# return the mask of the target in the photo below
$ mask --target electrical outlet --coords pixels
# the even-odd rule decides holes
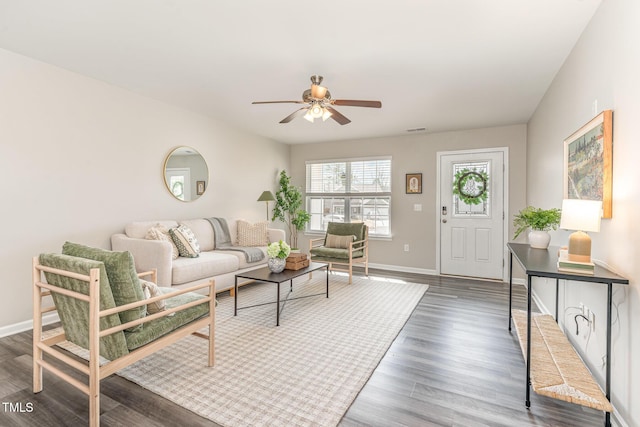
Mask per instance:
[[[409,252],[409,244],[404,244],[404,250],[405,252]]]

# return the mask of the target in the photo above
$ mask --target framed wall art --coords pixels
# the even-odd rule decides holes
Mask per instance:
[[[406,194],[422,194],[422,173],[410,173],[406,175]]]
[[[564,140],[564,199],[602,200],[603,204],[603,218],[612,218],[612,110],[605,110],[599,114],[574,133]]]
[[[196,181],[196,193],[197,195],[201,195],[204,194],[205,190],[205,181]]]

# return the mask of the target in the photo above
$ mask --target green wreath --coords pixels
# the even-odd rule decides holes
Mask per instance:
[[[178,181],[176,181],[172,186],[171,190],[174,195],[175,196],[179,198],[183,196],[184,190],[184,186],[182,182]]]
[[[488,174],[484,171],[478,171],[465,168],[457,172],[455,175],[453,183],[453,194],[457,195],[460,200],[469,205],[477,205],[486,201],[488,197]]]

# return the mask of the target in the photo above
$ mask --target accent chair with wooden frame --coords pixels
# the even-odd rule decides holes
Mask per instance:
[[[310,240],[310,253],[312,261],[324,262],[329,263],[329,270],[334,271],[343,271],[348,273],[350,285],[352,282],[353,265],[364,264],[365,274],[368,275],[368,228],[366,224],[362,223],[351,223],[329,222],[325,237]],[[334,265],[340,266],[337,269]]]
[[[111,285],[105,262],[80,257],[61,254],[43,254],[33,259],[33,389],[35,394],[43,390],[43,367],[89,396],[89,423],[91,427],[98,426],[100,421],[100,381],[119,370],[188,335],[192,334],[208,340],[208,366],[214,366],[215,307],[215,285],[213,281],[177,291],[162,287],[157,296],[122,305],[117,305],[118,297],[115,293],[117,286]],[[42,325],[42,315],[57,310],[64,332],[43,340]],[[81,361],[54,347],[65,339],[88,350],[88,362]],[[88,385],[74,378],[44,359],[44,353],[88,376]],[[146,305],[166,301],[165,310],[152,314],[146,314]],[[141,310],[143,315],[133,320],[122,322],[122,313]],[[133,269],[134,278],[149,276],[155,282],[155,270],[137,274]],[[42,298],[52,296],[54,306],[43,307]],[[208,326],[208,335],[197,331]],[[101,364],[100,355],[108,360]],[[193,291],[209,292],[207,296]],[[132,259],[128,252],[121,252]]]

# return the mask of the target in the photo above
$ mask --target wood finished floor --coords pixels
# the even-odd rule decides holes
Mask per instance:
[[[507,331],[508,284],[442,277],[372,271],[370,275],[384,275],[429,284],[429,289],[373,374],[340,423],[341,427],[374,426],[601,426],[605,420],[602,412],[532,394],[531,410],[524,408],[524,360],[514,332]],[[84,394],[45,371],[43,392],[34,395],[31,390],[31,332],[25,332],[0,339],[0,426],[82,426],[88,424],[87,399]],[[116,375],[101,382],[101,426],[213,426],[217,425]],[[514,286],[514,308],[526,308],[524,286]],[[33,412],[8,411],[8,403],[22,404],[22,409],[27,410],[27,403],[33,404]]]

